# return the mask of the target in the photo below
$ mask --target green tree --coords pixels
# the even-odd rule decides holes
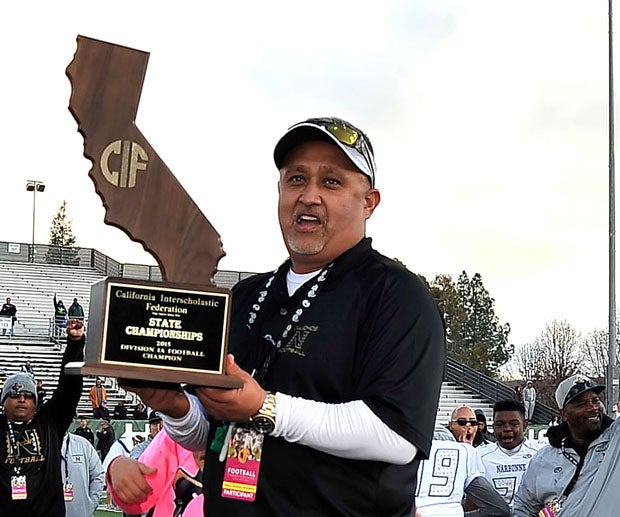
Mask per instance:
[[[455,285],[450,275],[437,275],[430,285],[431,292],[437,301],[445,319],[449,354],[457,360],[487,375],[495,376],[499,367],[507,362],[514,349],[508,342],[510,327],[508,323],[501,324],[495,312],[495,302],[483,285],[482,276],[477,272],[471,280],[464,270]]]
[[[74,265],[78,265],[79,261],[77,250],[74,246],[76,241],[72,228],[72,222],[68,217],[66,202],[63,200],[62,204],[53,219],[51,224],[49,246],[46,256],[46,262],[54,264]]]

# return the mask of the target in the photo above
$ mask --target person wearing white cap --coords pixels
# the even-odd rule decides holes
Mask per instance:
[[[168,434],[188,450],[208,450],[204,472],[205,515],[239,516],[308,515],[402,516],[413,514],[412,502],[419,462],[429,454],[445,362],[445,338],[440,311],[422,280],[398,263],[376,252],[366,234],[366,223],[380,203],[373,149],[367,136],[352,124],[336,117],[308,119],[291,127],[274,147],[274,159],[279,175],[278,220],[289,258],[274,271],[242,279],[234,288],[226,373],[240,378],[244,387],[230,390],[196,387],[196,399],[179,390],[150,389],[123,384],[161,414]],[[132,469],[115,469],[114,462],[110,468],[114,488],[122,500],[140,500],[149,490],[148,482],[132,478]]]
[[[561,382],[556,389],[555,396],[563,422],[548,429],[547,436],[550,445],[541,449],[532,459],[515,496],[514,505],[514,517],[534,517],[540,515],[553,517],[561,511],[561,515],[603,517],[617,515],[618,507],[610,507],[601,513],[581,512],[572,512],[566,508],[575,502],[591,500],[591,482],[601,475],[601,469],[607,459],[607,453],[612,437],[617,443],[619,426],[604,413],[604,407],[598,395],[606,388],[598,384],[584,375],[576,374]]]
[[[620,419],[618,417],[601,436],[606,442],[601,448],[606,447],[602,461],[597,467],[596,471],[585,493],[571,494],[564,503],[564,511],[567,516],[573,515],[599,517],[616,517],[620,511]]]
[[[61,371],[57,388],[50,399],[46,401],[37,409],[37,395],[35,383],[30,375],[23,373],[15,374],[6,379],[1,396],[4,413],[0,418],[0,515],[38,517],[65,517],[65,508],[61,470],[61,449],[62,439],[72,422],[82,390],[82,376],[66,375],[63,368],[68,362],[83,361],[84,353],[83,323],[71,319],[67,326],[68,339],[61,365]]]
[[[533,418],[536,401],[536,391],[531,380],[527,382],[527,384],[522,393],[523,397],[523,401],[525,409],[525,415],[527,423],[531,423]]]

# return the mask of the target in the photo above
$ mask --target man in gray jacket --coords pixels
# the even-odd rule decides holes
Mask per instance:
[[[561,509],[563,515],[593,515],[603,517],[614,515],[617,508],[608,507],[604,513],[575,512],[567,508],[585,501],[595,502],[591,496],[592,481],[604,477],[604,468],[613,468],[607,453],[612,441],[618,443],[619,424],[604,414],[604,407],[598,395],[606,388],[597,384],[584,375],[573,375],[560,383],[555,395],[563,423],[548,429],[547,435],[550,445],[540,450],[531,461],[515,497],[514,510],[514,517],[536,517],[545,508],[545,515],[557,515]]]
[[[104,471],[97,452],[87,439],[67,432],[63,439],[61,453],[61,467],[66,513],[66,517],[86,517],[94,515],[105,484]]]

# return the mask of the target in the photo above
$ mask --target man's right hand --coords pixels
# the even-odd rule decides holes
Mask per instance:
[[[464,426],[466,427],[461,427],[457,433],[455,433],[455,437],[457,441],[467,443],[473,446],[474,437],[475,439],[476,430],[470,426]]]
[[[140,381],[125,379],[118,379],[119,385],[124,389],[136,393],[144,403],[152,409],[174,418],[179,418],[185,416],[190,409],[190,405],[186,395],[181,389],[172,387],[167,388],[155,386],[151,383]]]
[[[152,491],[152,487],[146,481],[145,476],[155,474],[158,470],[148,466],[136,460],[120,456],[113,460],[109,467],[107,475],[114,494],[119,501],[128,504],[133,504],[140,503],[146,499]]]

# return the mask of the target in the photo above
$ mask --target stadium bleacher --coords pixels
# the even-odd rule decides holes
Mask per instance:
[[[13,303],[17,308],[17,321],[15,325],[15,335],[24,338],[31,338],[37,340],[50,336],[54,314],[53,298],[55,293],[58,299],[63,301],[64,305],[68,308],[76,297],[83,307],[86,315],[88,312],[91,285],[106,277],[101,273],[91,268],[78,268],[70,266],[36,264],[16,262],[0,262],[0,299],[4,301],[7,296],[11,297]]]
[[[90,304],[90,289],[93,284],[107,277],[106,272],[93,267],[39,263],[9,260],[7,255],[0,253],[0,299],[4,301],[7,296],[11,297],[18,310],[14,337],[0,336],[0,377],[16,373],[26,360],[30,360],[35,370],[37,380],[41,379],[49,397],[56,387],[59,374],[63,339],[55,339],[52,325],[54,312],[53,300],[54,292],[68,307],[76,297],[84,309],[88,327],[88,311]],[[492,416],[492,402],[453,382],[444,382],[437,414],[437,421],[446,425],[454,408],[465,404],[484,411],[488,419]],[[103,379],[108,395],[108,406],[111,411],[120,399],[129,401],[127,405],[131,414],[136,403],[135,396],[120,389],[113,378]],[[158,270],[153,273],[152,266],[126,265],[120,268],[123,276],[131,278],[161,279]],[[92,410],[87,394],[95,381],[94,377],[85,377],[83,394],[77,409],[78,416],[92,418]],[[253,274],[219,270],[215,277],[215,283],[220,287],[230,288],[241,278]]]

